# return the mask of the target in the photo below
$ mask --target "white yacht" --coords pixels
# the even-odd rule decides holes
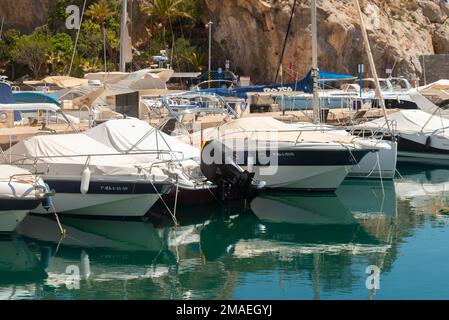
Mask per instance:
[[[20,142],[8,150],[5,154],[9,161],[25,169],[33,169],[44,173],[43,178],[50,188],[56,192],[53,201],[56,211],[62,214],[111,216],[143,216],[159,199],[161,194],[168,193],[173,185],[173,180],[159,168],[153,167],[154,163],[141,163],[135,158],[117,153],[114,149],[108,147],[83,134],[64,134],[62,135],[37,136]],[[48,213],[47,209],[41,206],[31,211],[37,213]]]
[[[355,143],[377,151],[368,154],[356,165],[354,165],[348,174],[347,178],[380,179],[387,179],[391,180],[395,177],[397,161],[397,142],[393,141],[388,141],[377,138],[363,138],[353,135],[342,128],[338,128],[330,125],[306,123],[290,123],[291,126],[300,130],[316,132],[323,132],[337,136],[343,136],[352,137],[354,142]]]
[[[439,116],[430,114],[420,110],[403,110],[392,114],[391,113],[388,117],[394,130],[393,134],[398,142],[398,160],[405,162],[420,162],[428,164],[434,164],[449,165],[449,120]],[[352,128],[367,134],[382,135],[386,139],[391,139],[387,131],[385,118],[381,118],[355,126]]]
[[[0,233],[8,233],[13,232],[26,216],[31,211],[40,206],[48,194],[47,189],[42,179],[26,170],[13,166],[5,164],[0,164]]]
[[[337,189],[355,165],[358,165],[367,154],[378,151],[373,145],[356,143],[351,136],[336,135],[320,132],[303,131],[269,117],[254,117],[233,120],[215,128],[205,129],[202,133],[193,135],[193,140],[205,139],[203,141],[218,140],[224,142],[226,146],[230,148],[237,153],[237,163],[250,172],[255,172],[255,179],[265,181],[268,188],[294,189],[316,191],[332,191]],[[206,147],[203,152],[203,160],[210,150]]]

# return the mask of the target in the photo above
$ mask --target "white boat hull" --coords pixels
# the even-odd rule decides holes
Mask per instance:
[[[144,216],[159,199],[158,194],[122,195],[87,194],[87,195],[68,193],[57,193],[53,198],[53,202],[55,209],[59,214],[63,214],[87,216],[124,217],[139,217]],[[44,215],[50,212],[41,206],[31,212]]]
[[[276,173],[272,175],[262,174],[265,167],[255,166],[253,171],[255,174],[255,179],[258,180],[265,181],[266,185],[266,188],[287,189],[310,191],[332,191],[337,189],[346,177],[351,168],[350,166],[279,166]],[[246,166],[244,169],[248,169]]]
[[[398,155],[397,148],[397,143],[389,141],[382,141],[381,143],[386,146],[378,150],[380,151],[370,153],[363,158],[358,164],[353,166],[352,170],[348,174],[348,178],[378,179],[380,178],[390,180],[394,178],[396,171],[396,167]]]

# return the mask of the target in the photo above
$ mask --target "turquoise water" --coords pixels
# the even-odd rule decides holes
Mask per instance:
[[[0,299],[449,299],[449,169],[429,169],[407,167],[400,169],[402,177],[392,182],[353,180],[346,181],[335,195],[312,195],[292,193],[264,193],[250,204],[230,203],[224,208],[213,206],[185,209],[178,213],[178,228],[167,214],[154,212],[144,221],[110,221],[61,217],[68,236],[61,238],[54,220],[39,216],[29,216],[12,237],[2,237],[0,243]],[[367,266],[376,266],[380,272],[378,286],[373,286],[377,281],[367,281]]]

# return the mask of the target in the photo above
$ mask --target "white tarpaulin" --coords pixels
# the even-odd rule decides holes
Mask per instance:
[[[12,162],[18,165],[29,165],[31,169],[35,159],[39,159],[37,167],[39,171],[47,172],[47,167],[49,171],[47,175],[54,176],[80,176],[87,162],[93,175],[118,175],[123,176],[140,175],[138,166],[149,167],[149,163],[144,164],[134,157],[123,155],[118,155],[116,150],[100,143],[85,135],[81,134],[66,134],[62,135],[55,135],[37,136],[20,142],[11,148],[6,154],[7,156],[11,155]],[[162,172],[159,171],[151,173],[159,174]],[[88,161],[89,155],[91,156],[89,161]]]
[[[112,120],[84,132],[83,134],[100,143],[120,152],[126,152],[133,148],[130,153],[149,152],[166,151],[166,153],[172,153],[172,156],[168,154],[159,156],[159,159],[170,160],[184,160],[194,158],[199,158],[200,153],[199,149],[182,142],[177,139],[158,131],[147,123],[143,121],[135,119],[124,119],[122,120]],[[138,156],[141,160],[150,158],[157,161],[157,153],[145,155]]]
[[[392,123],[395,130],[402,133],[413,134],[418,132],[427,133],[433,133],[444,128],[449,130],[449,121],[448,119],[419,110],[404,110],[388,115],[388,120]],[[385,131],[387,128],[385,118],[384,117],[378,119],[355,126],[353,128],[362,129],[368,129]]]
[[[259,141],[270,141],[270,143],[281,143],[294,144],[303,142],[318,143],[352,143],[352,137],[314,131],[301,131],[301,129],[292,125],[281,122],[271,117],[247,117],[228,122],[216,128],[210,128],[203,131],[203,138],[205,142],[212,139],[241,141],[245,139]],[[201,133],[199,132],[193,135],[194,146],[201,140]],[[186,143],[186,138],[182,140]]]

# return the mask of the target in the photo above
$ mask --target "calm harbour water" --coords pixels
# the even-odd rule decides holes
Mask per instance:
[[[0,240],[0,299],[449,299],[449,187],[449,169],[423,169],[416,167],[404,167],[399,170],[402,176],[393,182],[363,181],[350,180],[345,182],[335,195],[311,195],[292,193],[266,193],[255,199],[248,208],[233,202],[223,209],[214,206],[191,208],[179,213],[179,227],[175,228],[171,219],[159,213],[152,213],[145,222],[127,221],[108,221],[61,217],[68,235],[61,240],[55,221],[44,217],[30,216],[20,225],[16,234]],[[367,266],[380,267],[380,288],[376,290],[366,288]],[[78,283],[76,275],[78,270],[82,277]]]

